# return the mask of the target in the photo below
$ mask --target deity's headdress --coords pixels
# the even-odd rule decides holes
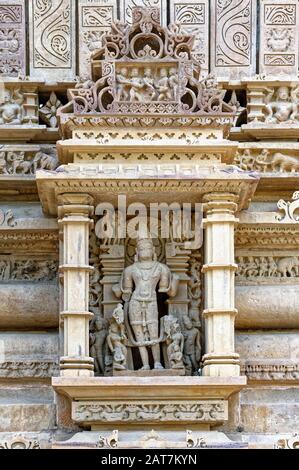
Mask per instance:
[[[135,261],[138,261],[138,250],[142,248],[143,247],[149,247],[152,249],[153,253],[153,260],[155,261],[157,260],[157,256],[156,254],[154,245],[152,239],[148,238],[139,238],[137,242],[136,252]]]

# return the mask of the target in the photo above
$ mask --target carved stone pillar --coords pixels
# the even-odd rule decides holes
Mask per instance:
[[[88,311],[89,301],[89,274],[92,269],[89,265],[89,232],[94,222],[89,218],[93,213],[92,199],[89,195],[79,194],[67,194],[60,197],[59,202],[59,223],[62,227],[63,233],[63,263],[60,268],[63,275],[63,282],[64,288],[62,317],[64,322],[64,356],[60,360],[61,376],[75,377],[80,376],[94,376],[94,371],[93,359],[89,356],[89,321],[93,315]]]
[[[180,280],[179,288],[176,296],[168,300],[169,310],[169,314],[170,314],[180,319],[184,316],[188,316],[190,300],[188,297],[188,284],[190,279],[187,273],[189,268],[189,260],[191,253],[191,251],[185,249],[177,243],[170,243],[166,245],[166,263],[170,269],[172,273],[177,275]]]
[[[240,376],[239,355],[235,353],[234,340],[234,323],[237,312],[235,308],[234,280],[237,267],[234,256],[234,228],[238,220],[234,217],[237,209],[236,196],[232,194],[214,193],[204,196],[204,211],[206,217],[204,221],[205,235],[205,263],[203,270],[205,277],[205,308],[203,315],[205,322],[205,331],[206,353],[203,359],[203,376]]]
[[[103,277],[101,283],[103,286],[103,299],[102,303],[104,315],[104,319],[105,318],[110,320],[114,310],[117,306],[120,300],[116,298],[113,292],[112,287],[120,282],[121,276],[123,271],[125,267],[125,247],[122,245],[111,245],[109,246],[102,246],[101,249],[100,259],[101,263]]]

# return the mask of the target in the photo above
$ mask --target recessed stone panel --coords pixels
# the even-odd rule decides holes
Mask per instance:
[[[215,0],[210,2],[211,6],[211,70],[219,77],[234,79],[242,77],[254,75],[256,70],[256,0],[242,0],[220,1]]]
[[[38,0],[30,0],[29,5],[30,33],[30,39],[29,43],[30,53],[30,77],[43,78],[47,81],[57,81],[73,79],[76,74],[76,65],[75,18],[76,6],[74,0],[53,0],[50,2],[42,2]]]
[[[173,23],[177,22],[181,24],[183,30],[196,35],[194,46],[194,55],[200,64],[202,69],[202,73],[207,73],[209,68],[209,0],[170,0],[170,22]]]
[[[79,41],[80,45],[79,50],[79,69],[81,77],[90,77],[91,73],[90,64],[90,57],[93,52],[102,47],[102,38],[104,33],[109,32],[112,21],[113,23],[117,18],[117,7],[116,0],[79,0]]]
[[[298,13],[299,5],[296,0],[290,0],[274,1],[266,0],[262,2],[260,12],[260,35],[261,39],[260,56],[260,73],[265,73],[269,76],[285,76],[290,75],[296,78],[298,69],[298,40],[299,36],[298,29]]]

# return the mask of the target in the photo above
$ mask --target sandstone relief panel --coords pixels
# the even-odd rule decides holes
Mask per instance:
[[[235,162],[243,171],[258,171],[262,173],[299,173],[299,158],[297,157],[298,149],[293,149],[285,150],[266,148],[262,149],[258,148],[248,148],[244,149],[241,149],[236,153]]]
[[[239,266],[237,273],[237,283],[244,281],[261,282],[286,281],[289,279],[297,279],[299,276],[299,256],[284,256],[283,254],[275,253],[270,256],[265,251],[264,255],[260,253],[255,256],[250,254],[242,256],[237,256],[237,262]]]
[[[104,33],[109,32],[111,25],[117,18],[117,4],[116,0],[79,0],[79,38],[80,42],[79,57],[79,71],[80,77],[91,78],[91,73],[90,58],[92,53],[96,50],[101,48],[103,44],[102,40]]]
[[[55,80],[62,80],[74,78],[76,69],[75,59],[76,55],[75,30],[75,2],[71,0],[53,0],[49,2],[46,0],[29,0],[30,7],[29,11],[30,21],[30,76],[38,79]]]
[[[55,260],[38,260],[25,258],[23,259],[14,257],[2,256],[0,259],[0,282],[12,282],[16,281],[29,282],[38,282],[53,281],[57,280],[58,270],[58,262]]]
[[[8,145],[0,146],[0,176],[10,177],[23,176],[29,177],[34,175],[38,169],[51,170],[55,170],[58,165],[57,155],[56,151],[53,147],[49,146],[42,147],[36,146],[31,147],[22,145],[18,146]]]
[[[266,0],[262,3],[260,11],[260,21],[261,27],[260,32],[261,36],[260,59],[260,72],[276,76],[283,75],[297,76],[298,66],[298,2],[284,0],[275,2]]]
[[[209,72],[209,0],[204,0],[200,1],[194,0],[171,0],[170,7],[170,22],[173,23],[177,22],[181,24],[184,31],[195,34],[196,35],[193,49],[194,57],[200,63],[202,74],[205,75]]]
[[[130,24],[134,23],[133,14],[133,8],[135,7],[156,8],[160,9],[160,13],[161,23],[163,26],[167,26],[167,4],[166,0],[120,0],[120,20],[125,23]]]
[[[0,75],[5,76],[16,77],[20,75],[25,75],[26,69],[26,54],[25,31],[25,4],[24,0],[17,0],[13,1],[9,0],[0,0]]]
[[[246,76],[253,76],[256,70],[255,58],[256,36],[256,0],[216,0],[211,3],[211,29],[212,33],[211,40],[211,71],[215,73],[220,77],[235,79]]]

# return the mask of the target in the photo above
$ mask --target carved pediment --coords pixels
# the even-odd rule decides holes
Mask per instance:
[[[60,110],[60,114],[70,113],[81,114],[96,114],[100,113],[113,114],[154,114],[181,115],[192,114],[217,115],[221,114],[230,115],[234,112],[234,108],[223,101],[227,91],[219,88],[213,77],[200,78],[200,67],[192,55],[192,48],[196,36],[184,32],[179,24],[173,24],[166,28],[159,25],[159,10],[155,8],[134,8],[133,13],[134,22],[132,26],[127,25],[117,22],[112,25],[111,30],[103,39],[103,47],[94,53],[92,59],[93,80],[88,80],[69,91],[70,103]]]

